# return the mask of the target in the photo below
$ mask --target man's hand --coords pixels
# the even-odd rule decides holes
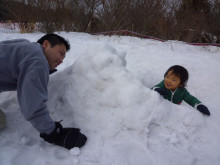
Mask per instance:
[[[48,135],[44,133],[41,133],[40,136],[42,138],[46,141],[50,143],[55,144],[59,146],[66,147],[64,148],[70,149],[74,147],[81,147],[86,143],[87,137],[81,133],[79,129],[77,128],[63,128],[61,124],[59,122],[55,122],[56,127],[54,131]]]

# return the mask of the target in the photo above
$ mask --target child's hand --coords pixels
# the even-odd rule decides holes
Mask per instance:
[[[197,110],[206,115],[210,116],[210,113],[208,109],[205,105],[201,104],[197,106]]]
[[[168,95],[168,93],[165,89],[161,88],[157,88],[153,90],[157,91],[160,95]]]

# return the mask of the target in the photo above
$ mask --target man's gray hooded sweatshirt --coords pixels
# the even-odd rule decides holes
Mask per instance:
[[[16,40],[12,40],[0,42],[0,92],[7,91],[17,91],[17,96],[20,107],[21,112],[27,121],[30,121],[33,126],[41,133],[45,133],[50,134],[55,128],[55,123],[51,118],[47,109],[47,104],[46,104],[48,97],[47,87],[49,78],[49,65],[47,60],[43,52],[41,45],[37,43],[32,43],[27,40],[23,39],[18,39]]]

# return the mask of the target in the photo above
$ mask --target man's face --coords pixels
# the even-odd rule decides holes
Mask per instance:
[[[63,62],[63,60],[65,57],[66,52],[66,48],[64,44],[53,46],[55,47],[51,47],[51,43],[50,45],[49,41],[45,40],[42,45],[44,52],[45,55],[50,67],[50,70],[54,69]]]

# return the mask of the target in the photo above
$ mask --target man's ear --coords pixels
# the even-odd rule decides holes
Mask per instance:
[[[46,49],[50,44],[48,40],[44,40],[43,44],[42,45],[43,49]]]

